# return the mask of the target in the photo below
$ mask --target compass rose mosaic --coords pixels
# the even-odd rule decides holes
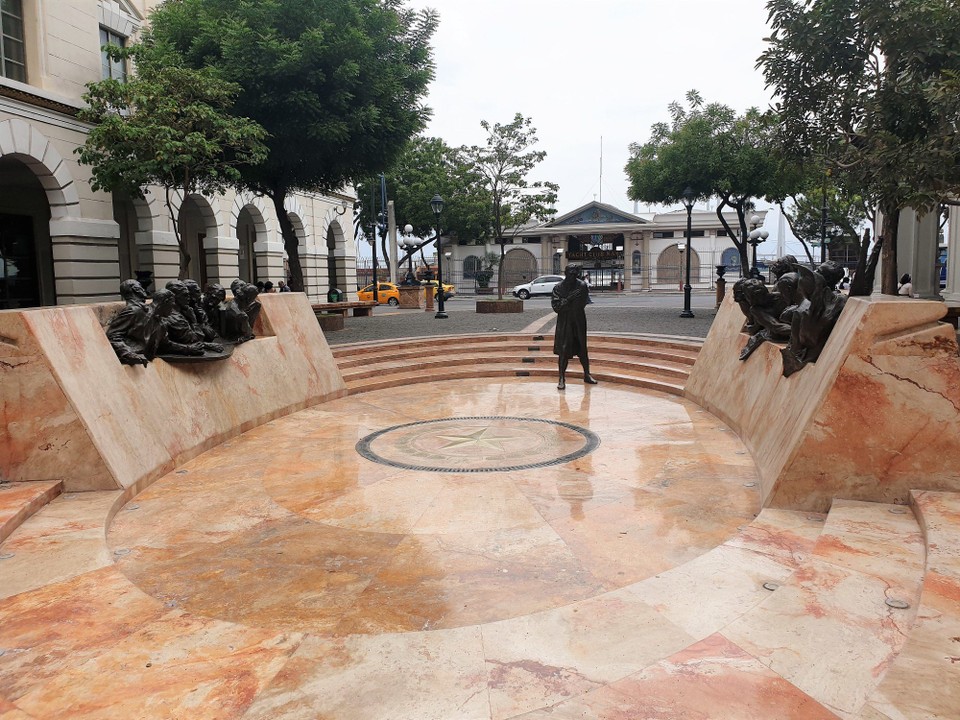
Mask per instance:
[[[367,436],[356,445],[357,452],[371,461],[404,469],[433,472],[457,472],[468,473],[513,471],[562,464],[586,455],[599,446],[600,438],[591,431],[571,424],[542,419],[496,416],[470,416],[417,422],[389,427]]]

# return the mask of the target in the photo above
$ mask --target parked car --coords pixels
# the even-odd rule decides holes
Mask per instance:
[[[511,291],[514,296],[524,300],[534,295],[551,295],[555,285],[562,281],[563,277],[559,275],[548,275],[538,277],[531,282],[517,285]]]
[[[377,289],[378,300],[379,304],[388,304],[392,306],[398,306],[400,301],[398,288],[396,284],[387,282],[380,282]],[[358,291],[358,297],[360,301],[369,302],[373,302],[373,285],[371,284]]]
[[[445,283],[443,284],[444,292],[444,301],[448,300],[456,294],[455,286]],[[436,280],[424,280],[420,282],[422,286],[432,286],[434,289],[434,298],[437,298],[437,286],[438,284]]]

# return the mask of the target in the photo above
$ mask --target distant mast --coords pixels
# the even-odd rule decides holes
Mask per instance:
[[[601,135],[600,138],[600,164],[599,187],[599,200],[602,204],[602,185],[603,163],[603,140]]]

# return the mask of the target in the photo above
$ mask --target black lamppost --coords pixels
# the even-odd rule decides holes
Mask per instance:
[[[769,232],[758,227],[760,223],[760,216],[753,215],[750,221],[753,228],[748,234],[747,241],[752,246],[752,266],[749,273],[749,276],[757,279],[761,279],[761,274],[757,264],[757,260],[756,253],[757,245],[765,241],[769,236]]]
[[[449,316],[444,312],[444,298],[442,264],[442,260],[441,227],[440,220],[444,202],[440,195],[436,194],[430,202],[431,207],[434,213],[436,220],[436,242],[437,268],[437,288],[438,310],[435,315],[435,319],[445,319]]]
[[[684,308],[680,315],[683,318],[691,318],[695,317],[691,309],[691,290],[690,277],[691,273],[692,237],[692,209],[694,205],[695,197],[695,193],[689,185],[682,193],[682,202],[687,211],[686,246],[685,269],[684,300]]]
[[[413,253],[417,246],[417,241],[412,237],[413,227],[409,224],[405,224],[403,231],[403,236],[399,242],[400,246],[407,252],[408,266],[408,273],[402,285],[416,285],[415,277],[413,269]]]

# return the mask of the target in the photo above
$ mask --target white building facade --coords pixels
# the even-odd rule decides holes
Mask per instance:
[[[599,202],[592,202],[543,225],[521,231],[505,248],[504,271],[507,288],[532,280],[539,275],[561,273],[564,266],[571,262],[582,263],[594,288],[626,291],[680,290],[685,279],[687,214],[683,211],[656,214],[651,218],[640,217]],[[691,214],[691,285],[695,288],[709,288],[715,284],[718,265],[724,265],[733,276],[738,276],[740,263],[739,253],[715,211],[694,209]],[[492,243],[485,246],[444,244],[454,267],[462,267],[460,283],[464,290],[483,267],[485,253],[500,254],[500,247]],[[723,215],[732,230],[737,231],[738,221],[734,211]],[[759,224],[763,223],[767,211],[757,211]]]
[[[135,277],[149,279],[154,290],[179,275],[179,251],[161,192],[148,192],[145,201],[90,190],[90,168],[79,164],[75,152],[83,143],[90,126],[76,119],[86,84],[126,71],[107,60],[100,50],[103,42],[128,43],[135,38],[155,0],[3,0],[0,18],[0,254],[0,309],[116,300],[120,280]],[[188,276],[200,282],[227,285],[237,277],[250,282],[285,279],[285,254],[279,224],[272,203],[250,193],[228,193],[223,196],[177,196],[175,210],[191,260]],[[308,296],[319,301],[330,287],[354,289],[356,269],[351,189],[339,195],[298,194],[289,198],[285,208],[300,238],[299,250]]]

